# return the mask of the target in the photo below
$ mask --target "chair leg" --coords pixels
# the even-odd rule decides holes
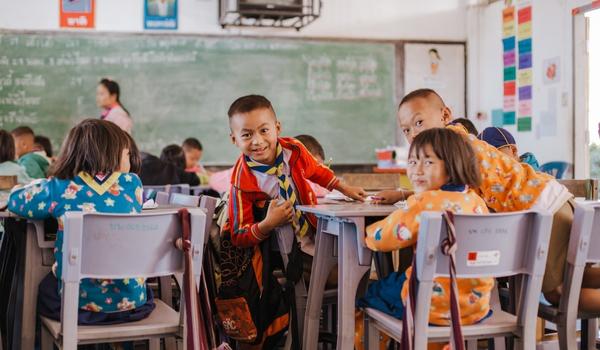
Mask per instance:
[[[46,328],[46,327],[42,325],[41,330],[41,340],[40,338],[41,344],[41,350],[53,350],[54,340],[53,336],[50,333]]]
[[[370,350],[375,350],[380,348],[380,335],[379,331],[375,326],[373,321],[368,320],[368,318],[365,314],[365,318],[364,323],[366,324],[365,331],[365,335],[367,338],[367,349]]]
[[[493,337],[494,346],[494,350],[505,350],[506,348],[506,341],[504,337],[495,337],[494,339]]]
[[[161,338],[153,338],[149,339],[149,350],[160,350],[161,348]]]
[[[598,331],[598,319],[589,319],[587,323],[588,323],[587,328],[587,339],[588,349],[596,349],[596,342]]]
[[[558,336],[559,344],[560,349],[577,349],[577,337],[575,324],[558,324],[557,327]]]
[[[174,337],[166,337],[168,338],[164,338],[165,345],[165,349],[168,350],[175,350],[177,349],[176,338]]]

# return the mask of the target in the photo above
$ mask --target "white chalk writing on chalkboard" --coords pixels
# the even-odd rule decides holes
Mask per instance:
[[[378,62],[375,58],[368,56],[347,56],[341,59],[333,60],[326,56],[322,55],[313,57],[309,56],[302,56],[307,68],[307,88],[306,95],[308,100],[318,101],[351,100],[363,98],[378,97],[382,96],[383,92],[379,86],[377,75]]]

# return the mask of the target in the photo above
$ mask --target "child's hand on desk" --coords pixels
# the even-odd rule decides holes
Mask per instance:
[[[293,217],[292,206],[289,201],[280,201],[275,199],[270,202],[265,219],[259,223],[259,230],[264,234],[269,232],[278,227],[291,222]]]
[[[402,200],[406,200],[413,192],[401,190],[384,190],[372,196],[373,204],[393,204],[397,202]]]
[[[338,190],[348,197],[362,202],[365,201],[366,195],[366,193],[363,188],[355,186],[351,186],[346,184],[342,182],[340,182],[337,187],[337,191]]]

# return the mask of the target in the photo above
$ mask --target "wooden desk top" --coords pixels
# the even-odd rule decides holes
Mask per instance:
[[[318,216],[343,217],[355,217],[360,216],[364,217],[375,216],[387,216],[398,208],[393,205],[384,205],[365,203],[345,203],[343,202],[339,204],[327,204],[307,205],[297,206],[301,211],[314,214]]]

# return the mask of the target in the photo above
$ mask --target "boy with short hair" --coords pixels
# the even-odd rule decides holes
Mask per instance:
[[[41,135],[35,135],[34,140],[34,144],[33,151],[37,154],[43,157],[51,164],[53,161],[53,154],[51,141],[48,137]]]
[[[532,153],[528,152],[520,156],[519,156],[517,144],[512,134],[507,129],[496,127],[487,127],[478,136],[479,139],[484,141],[495,147],[502,152],[514,158],[520,162],[529,164],[535,171],[539,171],[539,164],[536,158]]]
[[[311,215],[305,215],[296,209],[297,205],[305,205],[316,204],[316,198],[307,180],[312,181],[330,190],[335,189],[356,200],[364,200],[365,194],[363,189],[345,184],[337,178],[331,170],[317,162],[314,158],[300,142],[292,138],[280,137],[281,125],[269,100],[260,95],[249,95],[236,99],[228,110],[231,141],[243,152],[235,165],[231,180],[231,189],[229,207],[229,223],[232,243],[237,246],[248,247],[256,245],[267,238],[273,229],[291,222],[295,232],[301,242],[301,249],[311,255],[314,245],[304,237],[311,237],[317,220]],[[265,218],[258,223],[254,218],[253,210],[257,204],[263,203],[271,199]]]
[[[203,153],[203,146],[197,138],[190,137],[184,140],[182,146],[185,156],[186,162],[186,166],[185,171],[198,175],[201,184],[208,184],[210,176],[210,173],[199,163],[202,157]]]
[[[532,167],[506,155],[487,143],[478,139],[473,135],[469,135],[463,126],[447,125],[452,119],[452,113],[437,93],[430,89],[420,89],[410,93],[403,98],[399,106],[398,113],[399,124],[409,143],[421,132],[428,129],[447,127],[465,137],[474,148],[482,176],[482,183],[477,190],[488,206],[498,212],[507,212],[523,210],[543,210],[554,214],[552,229],[542,291],[547,299],[555,304],[559,303],[562,287],[562,283],[571,226],[573,221],[574,203],[572,194],[552,177],[546,174],[536,173]],[[600,311],[600,269],[588,267],[585,272],[579,304],[582,309],[588,311]],[[394,202],[407,196],[411,192],[403,191],[395,193],[388,191],[377,196],[385,198],[381,202]]]
[[[32,129],[26,126],[21,126],[14,129],[11,133],[15,142],[15,152],[18,159],[18,163],[24,167],[28,175],[32,178],[45,178],[49,164],[45,157],[35,153],[34,144],[34,139],[35,135]]]
[[[301,142],[320,164],[324,164],[325,160],[325,153],[323,148],[316,138],[310,135],[306,134],[296,135],[294,138]],[[325,196],[331,192],[323,187],[319,185],[309,181],[309,183],[317,198],[321,198]]]

